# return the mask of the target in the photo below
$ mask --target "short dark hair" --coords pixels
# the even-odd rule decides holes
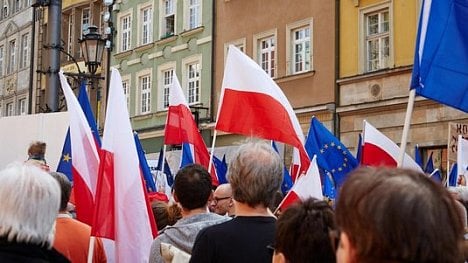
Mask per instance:
[[[49,172],[49,174],[57,180],[59,184],[61,191],[61,199],[59,211],[66,211],[67,207],[70,197],[71,193],[72,185],[68,178],[67,178],[65,174],[58,172]]]
[[[191,164],[186,166],[179,170],[175,178],[173,189],[176,196],[179,202],[183,208],[190,210],[203,207],[207,205],[208,200],[212,192],[211,183],[211,177],[207,170],[202,166],[198,164]]]
[[[405,169],[373,168],[359,168],[352,173],[342,187],[336,210],[337,222],[340,230],[346,233],[353,248],[354,248],[357,262],[381,262],[385,261],[410,262],[463,262],[461,250],[461,245],[463,241],[463,229],[461,219],[455,207],[454,199],[448,191],[423,174],[412,170]]]
[[[336,230],[336,225],[335,216],[333,211],[326,201],[321,201],[314,198],[310,198],[303,202],[290,206],[279,218],[276,225],[275,244],[276,251],[283,253],[288,262],[304,263],[307,262],[336,262],[335,252],[330,239],[330,231]]]

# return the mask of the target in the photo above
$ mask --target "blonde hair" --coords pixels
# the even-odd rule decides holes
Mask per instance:
[[[53,243],[55,228],[55,221],[59,208],[61,194],[59,186],[56,180],[47,173],[33,165],[15,163],[0,172],[0,237],[5,238],[10,242],[28,243],[51,247]]]

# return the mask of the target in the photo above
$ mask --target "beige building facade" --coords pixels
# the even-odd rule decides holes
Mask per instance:
[[[335,1],[305,0],[296,0],[292,5],[290,1],[275,0],[238,1],[233,0],[216,1],[215,12],[214,84],[213,105],[215,117],[217,111],[221,89],[225,60],[229,45],[234,45],[258,63],[275,81],[282,89],[295,111],[305,134],[308,132],[311,117],[315,115],[331,130],[335,129],[334,121],[335,99],[335,74],[336,70],[335,49],[336,45],[335,38]],[[223,146],[232,144],[242,139],[242,136],[226,135],[219,135],[216,141],[216,146]]]

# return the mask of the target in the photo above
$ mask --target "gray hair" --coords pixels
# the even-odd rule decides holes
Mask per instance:
[[[60,189],[56,180],[46,172],[32,165],[15,163],[0,172],[0,238],[6,238],[8,242],[15,242],[35,244],[52,247],[55,229],[55,220],[58,212],[60,201]]]
[[[283,163],[280,158],[279,154],[275,152],[271,146],[265,142],[258,141],[254,142],[249,142],[240,146],[237,152],[229,165],[228,174],[228,179],[233,191],[233,198],[238,202],[245,203],[251,207],[254,207],[260,204],[267,207],[275,194],[280,188],[282,181]]]

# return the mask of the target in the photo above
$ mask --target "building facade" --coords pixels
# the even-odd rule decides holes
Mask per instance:
[[[0,14],[0,108],[0,116],[11,116],[28,114],[31,103],[29,94],[32,80],[31,75],[31,58],[32,42],[33,10],[30,0],[1,0],[0,5],[1,9]]]
[[[335,37],[336,13],[335,1],[305,0],[296,0],[293,5],[288,1],[274,0],[239,1],[232,0],[216,1],[214,71],[214,113],[216,114],[220,95],[225,61],[229,45],[234,45],[253,59],[273,78],[283,91],[294,109],[305,134],[307,133],[311,119],[314,115],[333,131],[335,127],[334,123],[336,63],[335,51],[336,45]],[[244,137],[220,134],[216,140],[216,146],[230,145]]]
[[[351,146],[357,145],[358,135],[363,129],[363,120],[366,120],[395,142],[400,143],[401,139],[408,98],[418,19],[422,1],[416,0],[354,0],[352,1],[340,1],[339,46],[339,61],[338,96],[339,104],[337,109],[339,120],[341,141],[346,145]],[[424,161],[432,153],[437,167],[446,172],[447,166],[447,150],[448,128],[450,122],[468,122],[467,114],[426,99],[418,97],[415,102],[407,148],[408,153],[414,157],[414,147],[417,143],[421,147]]]
[[[118,1],[114,6],[114,24],[117,32],[114,39],[115,45],[111,64],[121,72],[133,129],[138,132],[141,142],[147,153],[158,152],[163,143],[164,128],[169,101],[168,92],[172,82],[172,76],[177,76],[189,105],[194,111],[198,111],[200,122],[210,121],[212,77],[212,52],[213,0],[169,0],[141,1]]]

